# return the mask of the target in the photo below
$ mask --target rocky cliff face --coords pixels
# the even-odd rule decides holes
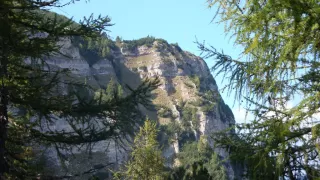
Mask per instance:
[[[167,160],[167,165],[172,166],[180,162],[175,160],[175,156],[180,150],[184,143],[197,140],[202,136],[209,136],[210,134],[224,129],[235,123],[233,115],[230,109],[223,101],[218,91],[218,88],[204,60],[188,52],[182,50],[178,45],[170,44],[163,40],[156,40],[151,43],[132,46],[129,41],[117,42],[118,49],[111,50],[111,55],[108,59],[95,56],[87,56],[82,53],[79,47],[75,46],[68,38],[61,41],[62,48],[61,52],[70,58],[59,55],[54,56],[46,61],[53,67],[71,69],[73,77],[98,88],[105,88],[111,78],[115,79],[121,85],[127,84],[132,87],[136,87],[144,78],[151,78],[160,77],[161,85],[154,93],[152,101],[155,107],[155,111],[150,111],[142,109],[150,119],[158,120],[161,130],[161,134],[159,140],[164,147],[163,153]],[[116,146],[111,142],[102,142],[94,146],[91,159],[87,160],[84,156],[82,157],[81,151],[77,151],[77,159],[71,160],[67,163],[71,167],[73,172],[93,166],[94,163],[101,163],[102,159],[104,161],[119,163],[124,158],[126,153],[118,150]],[[67,128],[63,121],[55,124],[55,128]],[[50,151],[53,162],[59,163],[53,151]],[[231,178],[234,175],[231,166],[227,168]],[[225,152],[219,151],[220,156],[226,156]],[[213,141],[209,143],[213,146]]]

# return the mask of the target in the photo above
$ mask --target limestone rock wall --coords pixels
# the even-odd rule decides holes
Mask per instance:
[[[100,59],[90,60],[84,58],[81,54],[78,48],[73,45],[70,39],[66,38],[61,41],[61,51],[63,55],[55,55],[49,58],[46,62],[52,67],[63,69],[66,68],[71,69],[73,77],[89,83],[98,88],[104,87],[112,77],[122,84],[127,84],[134,86],[144,78],[154,78],[159,75],[161,82],[161,86],[155,91],[153,102],[159,111],[146,113],[165,127],[171,123],[185,124],[189,124],[191,127],[182,127],[183,134],[175,133],[173,137],[168,137],[164,131],[162,141],[167,143],[163,151],[164,156],[168,159],[167,166],[173,166],[175,162],[175,154],[179,152],[184,143],[188,140],[197,140],[201,136],[209,136],[211,133],[222,130],[235,123],[233,115],[229,107],[225,105],[218,91],[218,87],[213,78],[208,67],[203,59],[188,52],[182,50],[176,46],[161,42],[155,41],[152,46],[139,46],[133,50],[129,50],[120,44],[119,51],[113,51],[113,59]],[[72,163],[76,163],[78,168],[71,171],[74,172],[78,169],[82,169],[93,166],[96,161],[101,160],[118,163],[125,159],[126,153],[117,149],[116,145],[112,142],[105,141],[97,144],[93,150],[93,154],[90,161],[75,162],[75,160],[70,160],[69,167],[73,167]],[[185,114],[189,108],[194,109],[192,113],[193,120],[185,120]],[[62,121],[53,126],[62,128],[68,128]],[[233,171],[230,165],[228,169],[229,176],[233,178]],[[226,156],[226,152],[219,151],[219,155]],[[85,155],[78,151],[79,156],[85,158]],[[49,150],[54,160],[53,150]],[[89,61],[97,62],[90,65]],[[186,138],[180,140],[184,134]],[[171,142],[167,140],[171,138]]]

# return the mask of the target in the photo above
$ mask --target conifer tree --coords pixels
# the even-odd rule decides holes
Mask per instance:
[[[115,41],[117,42],[115,43],[121,43],[122,40],[121,39],[119,36],[117,36]]]
[[[170,179],[216,179],[223,180],[227,179],[225,169],[221,163],[218,156],[214,151],[209,145],[205,136],[201,136],[199,141],[197,142],[188,143],[183,146],[182,151],[178,154],[178,158],[181,165],[180,167],[176,168],[171,172]]]
[[[157,81],[145,81],[135,90],[129,89],[129,94],[124,97],[117,96],[109,101],[100,101],[91,96],[84,98],[79,92],[79,88],[91,92],[92,88],[81,83],[63,78],[69,75],[69,70],[59,70],[52,68],[46,63],[46,59],[55,54],[61,54],[59,44],[60,40],[71,38],[88,38],[99,39],[104,33],[105,28],[111,25],[108,17],[99,16],[95,18],[91,16],[77,23],[67,18],[45,10],[52,7],[71,5],[73,0],[69,1],[64,4],[58,0],[1,0],[0,5],[0,134],[0,179],[15,178],[21,179],[34,178],[38,172],[31,168],[32,145],[39,144],[46,146],[55,147],[60,155],[61,148],[66,151],[72,146],[95,143],[102,140],[111,139],[115,140],[133,133],[135,128],[140,122],[141,116],[137,105],[148,105],[150,96],[149,92],[157,86]],[[54,123],[58,118],[63,119],[68,123],[72,131],[50,129],[47,124]],[[61,86],[64,85],[70,87],[70,91],[66,95]],[[104,49],[102,54],[106,52]]]
[[[143,127],[141,127],[139,133],[135,137],[133,145],[130,159],[125,166],[125,170],[123,172],[119,172],[116,176],[120,176],[125,179],[129,179],[136,180],[140,179],[145,180],[157,180],[164,179],[165,174],[164,173],[164,159],[161,155],[162,153],[159,148],[159,144],[156,139],[158,131],[156,127],[156,123],[149,120],[146,120]]]
[[[107,97],[105,98],[108,100],[112,99],[112,97],[116,92],[117,94],[117,90],[118,90],[115,83],[113,78],[112,77],[107,86],[106,93]]]
[[[319,84],[320,78],[319,74],[320,32],[319,24],[320,10],[319,0],[254,0],[242,1],[208,0],[209,6],[217,7],[217,15],[226,25],[226,32],[231,33],[235,38],[235,45],[243,46],[242,56],[237,59],[233,59],[229,56],[219,52],[213,47],[208,47],[203,43],[198,43],[199,47],[203,52],[205,58],[212,58],[216,59],[213,70],[216,74],[223,74],[229,81],[228,89],[236,94],[235,98],[240,102],[244,101],[247,110],[256,116],[246,124],[240,124],[228,132],[214,135],[217,144],[230,150],[230,158],[245,163],[247,170],[246,175],[251,179],[297,179],[305,176],[309,179],[316,179],[320,177],[319,150],[320,127],[318,115],[320,108]]]

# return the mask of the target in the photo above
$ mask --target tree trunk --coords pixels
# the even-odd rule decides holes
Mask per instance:
[[[5,145],[7,138],[8,117],[8,108],[7,110],[8,104],[8,93],[6,85],[5,87],[5,82],[7,75],[7,59],[5,56],[5,50],[3,47],[2,52],[2,57],[0,57],[0,107],[0,180],[3,175],[8,169],[8,164],[5,158],[5,153],[6,149]]]
[[[8,63],[8,55],[10,50],[8,46],[9,46],[11,33],[11,28],[8,22],[9,22],[8,14],[6,13],[1,13],[0,25],[1,29],[0,31],[1,35],[1,37],[6,37],[3,39],[1,39],[0,54],[0,179],[3,179],[4,173],[8,172],[9,166],[8,168],[8,163],[5,157],[6,153],[7,127],[8,129],[8,90],[6,86],[6,82],[8,75],[8,71],[7,67]],[[0,2],[0,7],[4,7],[5,6],[1,3]]]
[[[8,101],[7,96],[6,89],[3,85],[1,88],[0,94],[1,92],[0,109],[0,180],[3,175],[8,169],[8,165],[5,159],[5,144],[7,137],[8,116],[7,111],[7,107]]]
[[[8,164],[5,158],[5,154],[6,148],[5,144],[7,139],[8,116],[8,93],[7,88],[5,85],[4,79],[6,79],[7,75],[7,58],[3,56],[1,57],[0,58],[0,79],[1,83],[0,88],[0,134],[0,180],[3,175],[8,169]],[[5,53],[1,52],[3,53],[2,55]]]

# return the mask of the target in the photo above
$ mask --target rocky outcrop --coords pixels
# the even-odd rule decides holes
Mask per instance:
[[[67,68],[72,71],[72,76],[92,85],[98,88],[104,88],[110,79],[113,78],[121,84],[127,84],[134,87],[142,78],[154,78],[158,76],[161,81],[161,85],[154,93],[153,103],[158,111],[146,112],[150,118],[157,120],[161,126],[162,132],[160,141],[164,147],[163,153],[166,158],[168,166],[173,166],[175,162],[175,154],[178,153],[185,142],[197,140],[202,136],[209,136],[211,133],[219,131],[229,127],[235,123],[233,115],[229,107],[223,101],[218,91],[218,87],[213,78],[208,67],[203,59],[188,52],[181,50],[179,46],[175,45],[171,45],[163,41],[154,41],[153,44],[137,46],[131,49],[127,48],[126,43],[118,44],[119,49],[112,51],[112,58],[88,59],[84,58],[79,50],[79,48],[72,44],[71,40],[67,38],[60,42],[62,46],[61,51],[64,55],[54,55],[46,61],[53,67],[62,69]],[[118,163],[125,158],[125,153],[121,153],[112,142],[102,142],[94,146],[92,157],[89,161],[82,160],[85,156],[78,150],[77,155],[78,161],[72,160],[68,161],[68,167],[77,167],[78,170],[88,167],[93,166],[94,162],[101,160]],[[179,132],[168,133],[169,127],[173,124],[178,124],[180,128]],[[234,176],[231,166],[227,169],[230,177]],[[65,128],[63,122],[60,122],[54,126],[61,128]],[[226,156],[225,152],[219,151],[220,156]],[[53,160],[55,155],[50,150]],[[210,142],[212,147],[214,142]]]
[[[130,70],[137,73],[144,78],[146,77],[151,78],[156,76],[160,77],[162,84],[156,92],[157,96],[153,101],[160,109],[157,117],[160,124],[169,125],[175,122],[182,124],[189,123],[183,121],[189,121],[191,127],[182,127],[184,133],[174,135],[172,143],[163,151],[166,158],[171,160],[177,152],[178,153],[186,140],[179,141],[185,132],[190,136],[195,136],[189,140],[198,140],[200,136],[209,136],[214,132],[220,131],[231,126],[235,123],[234,117],[229,107],[225,105],[218,91],[218,87],[213,78],[208,67],[203,59],[188,52],[182,51],[179,47],[155,41],[152,47],[140,46],[135,53],[124,51],[125,56],[124,63]],[[195,118],[188,120],[183,117],[188,108],[195,108],[194,114]],[[161,114],[161,109],[169,109],[171,112],[171,116]],[[228,172],[232,180],[233,170],[229,165]],[[222,156],[227,156],[226,152],[220,150],[218,153]],[[212,147],[214,143],[209,141]],[[171,161],[172,166],[175,162]]]

